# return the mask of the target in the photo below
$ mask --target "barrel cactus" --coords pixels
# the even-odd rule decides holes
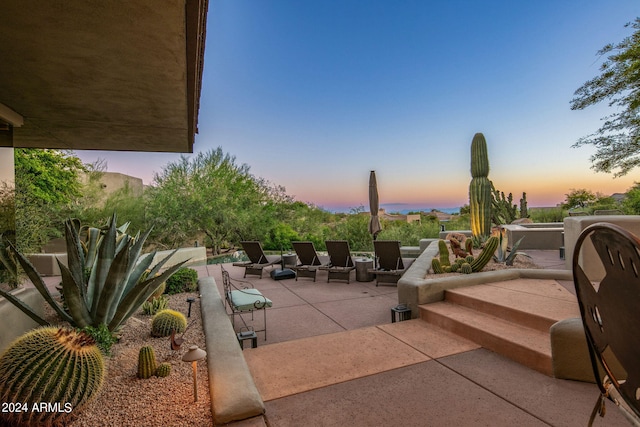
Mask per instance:
[[[169,309],[159,311],[153,318],[152,323],[152,336],[157,337],[165,337],[170,336],[173,330],[177,333],[181,333],[185,331],[187,324],[185,316],[181,313],[177,311]]]
[[[67,328],[43,327],[28,332],[14,341],[0,357],[0,401],[18,403],[23,411],[0,412],[0,425],[31,426],[54,425],[67,425],[74,416],[97,395],[101,388],[105,377],[105,368],[102,355],[94,340],[90,335]],[[41,404],[50,405],[43,410]]]
[[[472,266],[468,263],[466,262],[462,264],[459,270],[460,273],[467,274],[471,274],[473,271]]]
[[[139,350],[137,377],[143,379],[147,379],[154,375],[156,371],[157,367],[155,353],[152,346],[144,346]]]
[[[444,270],[438,258],[433,258],[432,261],[432,267],[434,274],[443,274],[444,272]]]
[[[167,362],[166,362],[159,364],[154,374],[158,377],[166,377],[170,375],[171,371],[171,364]]]
[[[485,237],[489,235],[491,230],[492,186],[488,178],[489,170],[489,165],[486,141],[482,133],[476,133],[472,141],[471,150],[471,172],[472,178],[469,189],[471,230],[474,237]]]

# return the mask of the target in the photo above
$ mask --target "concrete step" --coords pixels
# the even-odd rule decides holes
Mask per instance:
[[[549,334],[541,331],[523,326],[504,319],[449,302],[440,302],[420,306],[421,319],[477,343],[483,347],[509,358],[523,365],[548,375],[552,375],[551,351]]]
[[[494,284],[474,286],[446,291],[445,296],[446,301],[501,318],[506,319],[514,323],[548,333],[549,328],[556,322],[567,318],[580,317],[579,307],[575,297],[554,281],[546,280],[520,280]]]
[[[580,316],[579,308],[575,296],[554,280],[519,279],[515,280],[455,289],[445,291],[445,302],[424,305],[420,307],[420,317],[426,321],[471,340],[484,347],[547,375],[551,375],[552,370],[549,329],[556,321]]]

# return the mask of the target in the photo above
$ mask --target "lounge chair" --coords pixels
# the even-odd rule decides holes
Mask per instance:
[[[241,244],[245,253],[248,257],[250,261],[233,263],[234,266],[238,266],[245,267],[244,278],[248,274],[257,275],[262,278],[262,270],[266,267],[281,263],[281,257],[278,255],[266,255],[261,246],[260,242],[256,241],[242,241]]]
[[[294,269],[296,272],[296,280],[300,277],[312,277],[315,283],[317,270],[328,265],[329,263],[329,256],[322,256],[318,255],[312,242],[291,242],[298,258],[298,262]]]
[[[328,270],[327,283],[330,279],[345,280],[350,283],[350,272],[356,268],[350,252],[348,241],[344,240],[333,240],[325,242],[329,256],[330,262],[327,266],[322,268]]]
[[[638,309],[640,290],[640,239],[626,230],[614,224],[600,222],[589,226],[581,233],[576,243],[572,264],[575,287],[594,375],[600,392],[588,425],[592,425],[597,413],[601,416],[605,416],[605,401],[608,400],[616,405],[631,424],[636,426],[640,425],[640,402],[639,398],[640,382],[640,347],[637,330],[637,326],[640,321],[640,313]],[[596,251],[606,273],[601,282],[589,277],[581,265],[581,249],[590,247]]]
[[[380,283],[387,283],[396,284],[400,278],[415,260],[411,258],[402,258],[400,248],[400,241],[396,241],[374,240],[375,258],[375,265],[373,269],[367,270],[371,273],[374,273],[376,277],[376,287]]]
[[[221,265],[225,303],[225,310],[228,306],[231,312],[232,324],[235,330],[235,317],[239,316],[246,329],[248,329],[246,322],[242,316],[243,313],[251,313],[252,319],[254,311],[258,310],[262,310],[264,315],[264,329],[254,330],[254,332],[264,332],[266,342],[267,336],[267,331],[266,308],[272,307],[272,301],[267,298],[257,289],[248,287],[239,287],[234,284],[226,269]]]

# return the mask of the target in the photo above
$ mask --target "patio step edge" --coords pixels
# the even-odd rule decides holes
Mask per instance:
[[[526,294],[513,290],[484,285],[467,288],[459,288],[445,291],[445,301],[469,308],[490,315],[501,318],[525,327],[535,329],[541,332],[548,333],[550,327],[557,322],[567,318],[580,316],[579,307],[577,301],[562,300],[544,295]]]
[[[552,367],[551,346],[548,332],[544,332],[514,323],[504,319],[449,302],[440,302],[420,306],[420,318],[425,321],[477,343],[483,347],[509,358],[523,365],[552,377]]]

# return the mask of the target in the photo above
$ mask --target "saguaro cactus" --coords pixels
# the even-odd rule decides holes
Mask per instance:
[[[471,230],[474,237],[484,237],[490,235],[491,225],[491,212],[492,202],[491,183],[488,178],[489,166],[486,141],[482,133],[476,133],[472,141],[471,150],[471,172],[472,178],[469,189],[470,203]]]

